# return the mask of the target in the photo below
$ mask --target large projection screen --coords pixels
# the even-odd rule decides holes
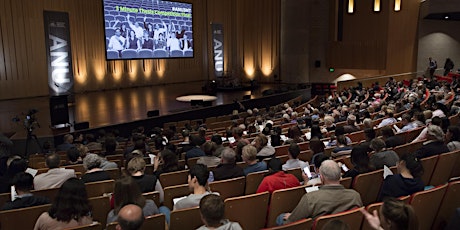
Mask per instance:
[[[104,18],[105,22],[106,60],[113,60],[140,59],[163,58],[171,58],[194,57],[193,49],[192,4],[188,3],[156,0],[103,0]]]

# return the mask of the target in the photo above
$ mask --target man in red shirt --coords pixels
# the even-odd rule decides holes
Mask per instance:
[[[295,187],[301,185],[298,179],[294,175],[285,173],[282,169],[282,162],[277,158],[272,158],[268,163],[268,167],[269,171],[268,175],[263,179],[257,190],[257,193],[261,193],[266,191],[270,191],[270,194],[277,190]]]

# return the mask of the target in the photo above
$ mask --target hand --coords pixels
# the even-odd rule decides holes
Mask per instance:
[[[304,181],[304,185],[306,185],[308,183],[309,179],[307,175],[303,172],[302,173],[302,177]]]
[[[364,209],[360,209],[360,210],[363,214],[365,218],[368,222],[370,226],[374,229],[382,229],[380,224],[380,220],[376,210],[373,211],[373,214],[371,214]]]
[[[291,214],[292,213],[285,213],[283,217],[283,220],[287,220]]]
[[[160,162],[159,156],[158,156],[154,158],[154,163],[153,161],[154,167],[154,171],[156,171],[158,169]]]

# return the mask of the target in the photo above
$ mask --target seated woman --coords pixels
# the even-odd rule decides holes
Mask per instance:
[[[129,174],[132,178],[138,185],[141,193],[145,193],[155,191],[159,191],[160,193],[160,200],[162,203],[164,196],[163,189],[160,183],[160,182],[155,175],[151,175],[145,174],[145,172],[146,164],[144,158],[139,156],[133,158],[129,161],[127,166],[127,170]]]
[[[418,230],[418,220],[413,208],[409,205],[402,201],[398,200],[394,198],[389,198],[384,201],[378,215],[376,209],[373,213],[369,213],[364,209],[360,210],[371,227],[373,229],[380,230],[378,229],[389,230]]]
[[[218,165],[221,161],[222,160],[218,157],[214,156],[213,151],[213,146],[212,142],[208,141],[201,146],[201,149],[205,152],[205,156],[200,157],[197,161],[196,163],[205,165],[208,167],[214,167]]]
[[[107,180],[111,180],[111,178],[109,174],[101,169],[102,158],[100,157],[96,154],[89,154],[84,158],[83,163],[83,165],[87,171],[85,173],[81,178],[81,180],[85,183],[100,181]]]
[[[242,152],[242,157],[243,161],[247,163],[247,167],[242,171],[244,171],[244,175],[246,176],[250,173],[266,170],[267,170],[267,166],[265,162],[263,161],[258,161],[256,156],[257,154],[257,150],[254,146],[250,145],[247,145],[243,147]]]
[[[91,215],[91,208],[89,203],[85,186],[83,182],[76,178],[69,178],[61,187],[57,195],[48,212],[42,213],[35,223],[34,230],[61,229],[71,228],[89,224],[93,222]]]
[[[424,184],[421,178],[423,174],[423,167],[419,159],[416,158],[414,154],[404,154],[401,158],[397,165],[398,174],[392,175],[387,176],[384,180],[379,201],[386,197],[397,197],[410,195],[419,191],[423,191],[424,187]]]
[[[261,160],[261,162],[264,158],[268,158],[274,156],[275,152],[275,151],[274,147],[267,145],[268,144],[268,140],[266,136],[263,134],[259,134],[254,140],[253,144],[256,148],[258,151],[257,155],[257,159]]]
[[[114,208],[108,214],[107,219],[107,223],[111,223],[117,221],[118,213],[122,207],[128,204],[134,204],[139,206],[143,208],[143,213],[145,217],[152,215],[158,214],[160,213],[158,209],[153,200],[148,199],[146,200],[142,195],[140,190],[136,183],[132,178],[128,176],[129,177],[124,177],[116,181],[115,184],[113,196],[114,198]]]
[[[362,173],[366,173],[374,170],[374,168],[370,165],[370,161],[367,150],[366,146],[357,145],[359,146],[354,147],[351,152],[351,161],[354,166],[354,168],[344,173],[343,178],[350,177],[352,177],[353,180],[355,176],[356,176]]]
[[[183,170],[186,168],[179,166],[179,163],[177,155],[169,149],[164,149],[154,160],[154,173],[157,178],[163,173],[173,172]]]

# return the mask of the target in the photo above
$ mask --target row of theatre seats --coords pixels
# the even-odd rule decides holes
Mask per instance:
[[[258,229],[266,227],[274,227],[276,218],[280,213],[292,211],[299,201],[301,197],[305,192],[305,186],[277,191],[271,196],[267,193],[255,194],[258,186],[263,179],[266,171],[248,174],[248,176],[208,183],[211,191],[219,192],[225,201],[227,219],[240,222],[244,229]],[[444,226],[455,208],[460,206],[459,191],[460,182],[445,183],[453,176],[460,176],[451,174],[459,157],[460,151],[455,151],[423,159],[421,163],[425,166],[424,182],[428,185],[438,186],[433,189],[417,193],[410,198],[404,198],[414,206],[422,226],[429,226],[425,229],[440,229],[440,226]],[[354,189],[360,193],[363,203],[368,208],[374,208],[379,207],[380,203],[376,203],[383,180],[383,170],[375,171],[358,175],[352,182],[351,178],[342,178],[341,183],[344,187]],[[110,210],[109,197],[104,196],[113,191],[114,180],[86,184],[88,195],[93,208],[93,218],[102,224],[89,227],[99,229],[107,225],[106,220],[107,214]],[[49,205],[0,212],[0,229],[30,229],[40,214],[48,209]],[[185,196],[190,193],[187,183],[188,170],[161,174],[160,181],[164,187],[164,206],[173,209],[173,198]],[[198,208],[186,209],[188,210],[173,211],[171,215],[171,224],[170,229],[194,229],[201,224]],[[321,226],[322,219],[339,218],[344,220],[353,219],[351,229],[360,229],[355,227],[358,222],[361,227],[362,217],[360,211],[353,210],[338,214],[319,218],[315,221],[307,220],[296,223],[300,226],[311,225]],[[58,191],[58,188],[32,191],[34,194],[47,197],[53,200]],[[145,224],[157,223],[155,229],[164,229],[161,219],[165,216],[158,215],[150,218]],[[158,191],[143,195],[160,205]],[[298,168],[287,171],[301,179],[301,170]],[[0,194],[0,204],[6,202],[11,194]],[[349,165],[349,159],[341,158],[336,160]],[[284,155],[279,157],[284,161],[288,159]],[[17,221],[26,217],[29,221]],[[362,229],[368,229],[363,221]],[[269,212],[261,212],[269,207]],[[257,210],[251,210],[252,206]],[[395,172],[396,168],[391,168]]]
[[[132,49],[125,49],[120,52],[116,50],[107,50],[107,58],[110,59],[117,59],[122,58],[126,59],[126,58],[130,59],[143,58],[158,58],[179,57],[193,57],[193,50],[173,50],[169,51],[164,49],[153,49],[155,50],[147,49],[142,49],[138,50]]]

